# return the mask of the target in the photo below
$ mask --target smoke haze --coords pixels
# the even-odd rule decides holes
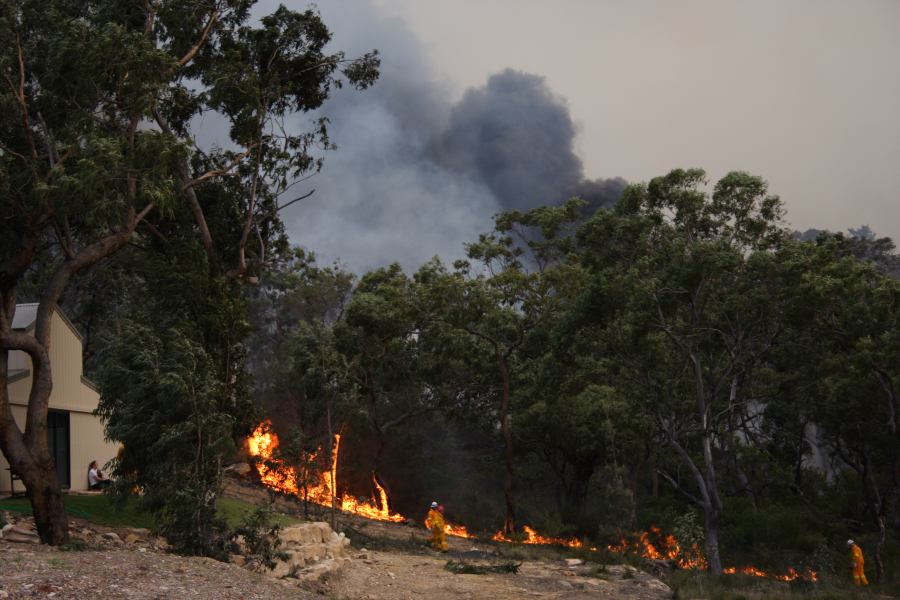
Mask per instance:
[[[382,53],[381,79],[364,93],[348,89],[336,91],[321,112],[331,120],[330,135],[339,150],[327,153],[323,171],[305,183],[316,191],[313,196],[285,210],[284,219],[293,242],[315,251],[323,262],[338,260],[357,272],[397,262],[410,271],[436,254],[448,262],[465,254],[463,245],[492,227],[491,216],[502,210],[522,210],[580,195],[594,206],[612,204],[625,186],[623,179],[585,181],[582,163],[573,150],[577,131],[566,102],[548,87],[543,77],[507,69],[490,77],[485,85],[466,91],[462,98],[454,103],[448,86],[432,79],[430,67],[423,61],[424,47],[402,21],[384,17],[365,0],[355,0],[322,6],[323,19],[335,33],[334,48],[346,50],[348,56],[357,56],[375,47]]]

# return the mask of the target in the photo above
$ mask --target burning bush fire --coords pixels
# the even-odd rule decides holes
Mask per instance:
[[[622,554],[628,553],[652,560],[671,560],[682,570],[707,569],[707,562],[700,548],[694,544],[688,551],[683,549],[676,538],[672,534],[665,535],[657,526],[651,526],[650,531],[642,532],[635,541],[630,542],[623,537],[619,544],[607,546],[611,552]],[[808,569],[801,574],[793,568],[789,568],[785,574],[777,574],[766,572],[752,566],[740,567],[742,568],[730,567],[723,569],[724,574],[734,574],[738,573],[758,577],[774,579],[787,582],[800,579],[816,582],[818,577],[816,572]]]
[[[539,534],[530,527],[525,524],[522,528],[527,538],[520,540],[514,540],[505,536],[501,530],[497,532],[490,538],[494,541],[505,542],[513,542],[518,541],[524,544],[547,545],[558,545],[575,548],[580,548],[584,546],[581,540],[574,538],[568,539],[562,538],[546,537]]]
[[[390,510],[387,492],[373,476],[372,481],[375,492],[368,503],[343,493],[337,498],[337,468],[341,436],[336,434],[329,471],[325,472],[313,469],[308,474],[298,473],[296,468],[286,464],[275,454],[280,444],[277,435],[273,433],[269,422],[262,422],[247,440],[248,453],[256,459],[256,468],[262,483],[266,486],[284,493],[306,498],[309,502],[328,507],[335,503],[335,507],[345,512],[375,520],[393,522],[404,522],[406,517]],[[607,546],[609,551],[620,554],[631,554],[652,560],[671,560],[678,568],[688,570],[707,568],[707,562],[700,548],[694,544],[690,549],[683,549],[676,538],[670,534],[664,534],[657,526],[651,526],[650,530],[641,533],[630,541],[623,537],[618,544]],[[492,536],[492,541],[540,545],[557,545],[572,548],[584,548],[581,539],[542,536],[526,524],[522,528],[526,538],[519,540],[509,538],[499,531]],[[816,572],[808,569],[801,574],[791,567],[783,574],[768,573],[751,566],[741,568],[731,567],[724,569],[725,574],[743,574],[785,581],[803,579],[814,582],[818,580]],[[472,539],[478,538],[467,531],[465,526],[447,523],[446,535]],[[312,465],[316,463],[317,452],[306,457],[306,463]]]
[[[652,560],[672,560],[680,569],[705,569],[707,564],[701,550],[695,545],[688,550],[683,550],[675,537],[670,534],[664,535],[658,527],[652,525],[650,531],[643,531],[635,541],[630,542],[623,537],[617,545],[611,545],[607,548],[612,552],[620,554],[630,553]]]
[[[335,501],[335,507],[345,512],[375,520],[394,522],[402,522],[406,520],[405,516],[390,511],[387,493],[373,475],[372,482],[378,498],[373,495],[369,503],[344,494],[337,498],[337,467],[340,449],[341,436],[336,433],[330,468],[329,472],[312,472],[307,475],[297,472],[296,468],[286,464],[276,454],[279,444],[278,436],[272,431],[270,422],[263,422],[258,426],[247,440],[248,453],[256,459],[256,468],[262,483],[268,487],[289,494],[304,497],[310,502],[330,508]],[[476,538],[463,525],[447,524],[446,533],[452,536],[468,538]],[[317,453],[313,453],[304,461],[310,465],[315,464]]]
[[[279,491],[303,497],[315,504],[330,507],[333,501],[340,510],[375,520],[401,522],[406,519],[401,515],[390,512],[386,492],[373,477],[372,481],[379,497],[377,499],[373,496],[370,502],[364,502],[343,494],[337,498],[335,494],[337,483],[337,465],[339,454],[341,436],[336,433],[330,471],[314,473],[305,476],[276,456],[275,452],[279,446],[278,436],[272,432],[268,421],[259,425],[247,440],[249,453],[257,460],[256,467],[263,485]],[[307,464],[315,464],[317,452],[307,457]]]

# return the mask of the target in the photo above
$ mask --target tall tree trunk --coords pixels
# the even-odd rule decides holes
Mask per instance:
[[[331,412],[331,399],[329,399],[326,406],[326,413],[327,429],[329,444],[329,475],[331,483],[331,490],[330,523],[333,531],[337,531],[336,526],[336,503],[337,499],[336,478],[336,461],[334,460],[335,446]]]
[[[595,469],[593,464],[582,464],[574,466],[572,478],[567,490],[567,506],[580,514],[584,506],[590,481],[594,473]]]
[[[880,582],[882,579],[885,570],[883,558],[883,554],[886,538],[886,532],[885,519],[883,515],[878,515],[877,521],[879,532],[879,537],[876,546],[875,556],[876,572],[876,580]]]
[[[39,536],[42,542],[52,545],[62,544],[68,542],[68,521],[54,462],[48,448],[46,415],[48,401],[52,386],[46,352],[42,352],[43,357],[33,361],[33,380],[29,403],[29,417],[24,435],[20,430],[13,417],[8,395],[8,348],[0,349],[0,449],[7,458],[12,473],[20,477],[26,489],[26,493],[31,503]],[[42,410],[43,421],[31,411],[33,407],[37,410]]]
[[[718,575],[722,574],[722,563],[719,555],[718,538],[718,523],[722,508],[717,486],[717,477],[712,449],[712,433],[709,415],[710,409],[705,390],[702,366],[699,357],[692,352],[690,356],[694,371],[696,399],[702,434],[703,457],[705,472],[701,478],[701,489],[704,500],[705,526],[708,568],[711,573]]]
[[[708,569],[710,573],[720,575],[723,571],[721,558],[719,552],[718,535],[719,511],[711,507],[704,507],[705,520],[704,525],[705,539]]]
[[[59,482],[51,459],[49,468],[37,470],[28,475],[23,476],[23,480],[26,486],[28,497],[32,505],[37,529],[41,540],[50,545],[57,545],[65,543],[69,540],[68,523],[67,515]]]
[[[508,365],[504,356],[497,349],[496,353],[501,373],[503,385],[503,392],[499,418],[502,436],[504,441],[504,459],[505,466],[504,489],[504,495],[506,507],[506,516],[503,526],[503,533],[509,537],[516,532],[516,515],[513,488],[514,478],[513,447],[511,433],[509,425],[509,411],[511,399],[510,376]]]
[[[863,456],[864,473],[863,477],[864,481],[865,495],[869,511],[871,512],[874,523],[879,530],[879,540],[877,544],[874,556],[874,560],[876,568],[876,580],[880,581],[884,573],[883,551],[886,533],[885,530],[884,507],[883,499],[873,474],[871,460],[867,452]]]

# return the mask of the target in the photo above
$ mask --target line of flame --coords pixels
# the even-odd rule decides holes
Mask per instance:
[[[679,568],[687,570],[694,569],[707,569],[707,562],[701,550],[697,545],[693,545],[687,552],[683,550],[674,535],[663,535],[660,529],[652,525],[649,531],[642,532],[635,542],[629,542],[623,537],[619,544],[607,546],[609,551],[616,553],[623,553],[630,552],[651,560],[670,560],[675,561]],[[814,582],[818,581],[818,574],[809,568],[801,574],[789,566],[787,573],[781,574],[768,573],[752,566],[746,566],[740,568],[730,567],[723,569],[723,573],[728,574],[739,573],[759,577],[770,578],[783,581],[792,581],[798,579],[803,579]],[[655,544],[650,541],[651,534],[659,541]]]
[[[583,543],[580,539],[574,538],[559,538],[543,536],[527,525],[523,525],[522,529],[526,536],[525,539],[520,540],[518,543],[540,545],[558,545],[575,548],[579,548],[583,547]],[[508,537],[500,529],[490,538],[494,541],[514,543],[517,541]]]
[[[629,542],[623,537],[619,544],[607,546],[609,551],[622,554],[630,552],[652,560],[672,560],[682,569],[707,569],[707,561],[697,544],[685,551],[673,535],[664,535],[658,527],[652,525],[649,531],[642,532],[636,542]],[[301,491],[297,485],[297,474],[295,468],[285,464],[273,455],[279,444],[278,436],[272,432],[270,422],[266,421],[259,425],[247,441],[249,454],[257,459],[256,468],[264,485],[286,493],[301,496]],[[373,496],[370,502],[361,502],[351,496],[342,495],[337,506],[343,511],[375,520],[401,522],[406,520],[405,516],[389,511],[387,492],[373,476],[373,484],[378,495],[377,499]],[[306,486],[307,499],[316,504],[331,507],[337,485],[337,467],[341,438],[340,434],[335,434],[331,468],[328,474],[320,473],[315,484]],[[802,575],[791,567],[786,574],[770,574],[751,566],[739,567],[729,567],[723,570],[726,575],[737,573],[786,581],[792,581],[801,578],[814,582],[818,580],[817,572],[807,569]],[[522,529],[526,536],[520,543],[538,545],[557,545],[574,548],[583,548],[583,542],[576,538],[559,538],[543,536],[525,524]],[[444,530],[448,535],[472,539],[478,537],[466,531],[465,526],[447,523]],[[516,543],[505,535],[501,530],[492,535],[492,541]],[[314,463],[317,452],[308,457],[308,463]],[[651,541],[651,534],[658,540],[655,544]]]

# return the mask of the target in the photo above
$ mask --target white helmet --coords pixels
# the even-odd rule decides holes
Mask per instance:
[[[847,545],[850,546],[851,546],[855,543],[854,542],[852,539],[848,539],[847,541]]]
[[[432,501],[430,506],[432,507],[430,508],[436,508],[438,507],[438,503],[436,501]]]

